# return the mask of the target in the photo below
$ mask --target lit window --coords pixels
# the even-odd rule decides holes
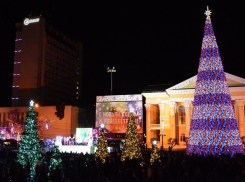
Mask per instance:
[[[180,137],[180,141],[185,142],[186,141],[185,138],[185,133],[182,133]]]
[[[76,88],[77,89],[79,89],[78,85]]]
[[[185,108],[182,104],[179,108],[179,123],[181,124],[185,124]]]
[[[79,92],[76,92],[77,95]]]

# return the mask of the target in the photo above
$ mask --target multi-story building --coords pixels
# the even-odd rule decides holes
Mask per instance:
[[[190,124],[192,113],[194,97],[194,93],[196,84],[197,76],[194,76],[178,84],[171,86],[164,85],[156,87],[149,87],[144,90],[142,94],[146,99],[146,141],[147,145],[151,147],[151,138],[158,138],[158,147],[160,148],[162,144],[164,148],[168,147],[168,138],[177,138],[178,147],[186,147],[186,140],[189,136]],[[238,124],[240,135],[241,137],[245,136],[245,79],[228,73],[226,73],[226,77],[230,92],[235,114]],[[167,136],[161,135],[163,134]]]
[[[12,107],[24,106],[28,106],[30,100],[34,100],[43,106],[58,105],[62,103],[66,105],[77,105],[81,97],[82,66],[83,58],[83,47],[82,43],[74,41],[69,38],[47,23],[43,17],[39,16],[25,18],[23,22],[16,23],[16,29],[15,50],[12,93]]]

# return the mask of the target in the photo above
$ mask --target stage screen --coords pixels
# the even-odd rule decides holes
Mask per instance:
[[[111,96],[97,96],[96,109],[96,127],[100,127],[101,123],[105,124],[105,128],[109,131],[107,132],[116,133],[125,133],[127,129],[127,122],[131,111],[134,114],[137,127],[137,132],[142,134],[143,130],[143,102],[142,95],[113,95]]]
[[[83,145],[87,146],[91,146],[92,144],[93,137],[93,133],[92,128],[76,128],[76,139],[77,143]]]

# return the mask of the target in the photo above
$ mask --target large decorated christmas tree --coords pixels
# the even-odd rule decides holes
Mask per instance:
[[[38,161],[41,157],[41,153],[40,142],[38,136],[36,118],[35,111],[33,106],[34,102],[32,101],[31,101],[27,116],[26,118],[24,131],[22,135],[20,145],[17,156],[17,159],[23,167],[30,167],[30,174],[31,176],[35,175],[35,167]]]
[[[104,124],[101,124],[101,128],[99,138],[98,136],[97,149],[95,154],[95,158],[99,158],[102,163],[105,163],[106,159],[106,157],[110,156],[109,155],[107,147],[108,149],[108,146],[107,139],[105,135],[104,128]]]
[[[139,143],[137,129],[135,121],[134,115],[135,114],[131,113],[130,114],[127,125],[127,129],[125,138],[125,142],[122,153],[121,160],[124,161],[128,157],[130,160],[135,159],[142,157],[141,151]]]
[[[236,120],[232,104],[228,86],[216,40],[213,29],[211,20],[210,18],[211,12],[208,8],[205,13],[207,17],[205,24],[204,33],[197,77],[191,123],[190,128],[189,139],[186,150],[187,154],[210,155],[219,155],[223,154],[232,156],[237,153],[243,153],[242,143],[238,128],[237,120]]]

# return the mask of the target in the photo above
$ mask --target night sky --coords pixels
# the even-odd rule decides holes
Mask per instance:
[[[105,68],[115,66],[117,72],[113,74],[113,94],[117,95],[132,94],[140,94],[147,85],[168,84],[176,84],[189,78],[197,74],[199,60],[205,22],[205,17],[204,13],[208,5],[212,13],[211,18],[216,38],[223,63],[225,72],[244,78],[245,78],[245,15],[244,6],[240,3],[233,2],[220,4],[212,2],[202,1],[173,1],[172,3],[161,1],[84,1],[75,2],[69,1],[64,2],[56,0],[51,2],[45,1],[38,3],[31,1],[10,1],[2,0],[0,4],[1,26],[1,56],[0,77],[0,107],[11,106],[11,100],[15,36],[15,23],[20,22],[29,14],[42,14],[56,27],[71,38],[82,42],[84,47],[83,78],[82,88],[83,96],[80,106],[89,108],[95,104],[96,100],[96,95],[111,95],[111,76]]]

